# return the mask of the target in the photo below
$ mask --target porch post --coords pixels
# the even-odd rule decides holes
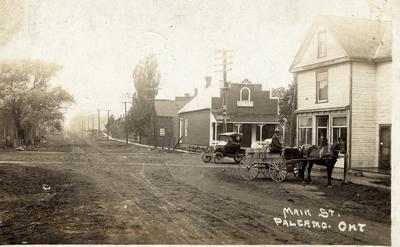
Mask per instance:
[[[259,140],[260,144],[261,144],[263,140],[262,139],[262,131],[264,124],[260,124],[258,125],[260,128],[260,134],[259,138],[260,136]]]
[[[239,122],[237,125],[237,133],[240,133],[240,129],[241,125]]]
[[[218,134],[217,136],[218,132],[217,129],[218,131],[218,122],[215,122],[215,131],[214,129],[215,133],[215,140],[212,141],[218,140]]]

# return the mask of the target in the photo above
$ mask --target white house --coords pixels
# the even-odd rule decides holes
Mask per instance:
[[[392,85],[391,22],[374,20],[343,17],[321,16],[314,23],[309,30],[290,68],[297,80],[297,119],[298,123],[297,142],[307,144],[317,144],[322,135],[331,143],[339,137],[346,142],[351,168],[362,168],[371,167],[386,168],[390,167],[391,140],[391,91]]]

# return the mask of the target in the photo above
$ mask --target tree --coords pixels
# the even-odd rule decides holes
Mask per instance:
[[[294,111],[297,107],[296,94],[296,80],[294,79],[288,86],[288,88],[281,87],[279,88],[273,89],[273,95],[279,98],[279,114],[280,122],[284,125],[286,129],[285,142],[292,146],[293,146],[295,142],[296,132],[296,115]]]
[[[133,105],[129,111],[128,118],[129,123],[128,128],[131,131],[136,132],[140,139],[141,140],[143,136],[148,136],[155,131],[155,119],[156,115],[154,105],[154,101],[159,89],[160,75],[156,58],[154,55],[149,55],[134,68],[133,75],[134,86],[136,91],[133,98]]]
[[[63,110],[68,104],[73,102],[73,97],[67,92],[60,87],[50,88],[49,83],[50,79],[60,70],[59,66],[52,64],[47,64],[37,61],[8,61],[0,63],[0,111],[2,116],[11,120],[18,134],[18,138],[23,139],[26,145],[37,130],[42,131],[51,129],[58,130],[62,130]]]

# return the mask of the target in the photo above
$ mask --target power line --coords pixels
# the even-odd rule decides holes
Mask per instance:
[[[232,60],[233,58],[232,54],[232,50],[222,49],[224,50],[217,50],[215,51],[218,56],[216,57],[218,63],[215,66],[219,67],[215,72],[221,72],[223,73],[223,77],[222,106],[223,122],[223,128],[224,132],[227,132],[227,104],[226,100],[227,92],[229,88],[229,84],[227,78],[227,71],[231,71],[232,69],[227,67],[233,64]],[[221,65],[223,67],[221,68],[220,68]],[[220,54],[223,56],[219,56]]]

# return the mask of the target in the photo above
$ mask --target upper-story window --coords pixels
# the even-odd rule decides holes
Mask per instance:
[[[323,31],[318,33],[318,58],[325,57],[327,54],[327,35],[326,31]]]
[[[251,92],[249,88],[247,87],[242,87],[240,91],[240,98],[238,102],[237,100],[237,106],[242,107],[253,107],[253,101],[251,101]]]
[[[243,101],[250,101],[250,89],[246,87],[243,87],[240,91],[240,100]]]
[[[327,102],[328,100],[328,71],[324,70],[326,71],[320,71],[316,73],[316,102],[318,103]]]

